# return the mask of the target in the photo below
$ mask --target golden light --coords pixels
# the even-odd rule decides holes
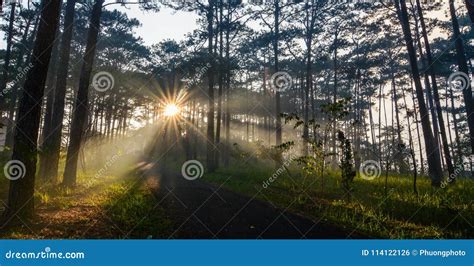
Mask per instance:
[[[164,115],[170,117],[177,115],[180,111],[180,109],[176,104],[172,103],[168,104],[167,104],[164,109]]]

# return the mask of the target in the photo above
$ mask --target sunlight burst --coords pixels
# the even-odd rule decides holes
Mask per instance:
[[[180,109],[176,104],[170,103],[172,104],[167,104],[164,109],[164,115],[170,117],[177,115],[180,111]]]

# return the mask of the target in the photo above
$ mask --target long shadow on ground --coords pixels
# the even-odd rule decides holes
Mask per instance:
[[[159,185],[155,193],[170,214],[175,223],[173,232],[168,238],[203,239],[220,238],[229,239],[299,239],[303,238],[312,239],[334,239],[357,238],[365,238],[360,234],[323,221],[314,221],[274,207],[270,204],[254,198],[250,198],[216,186],[200,180],[189,181],[177,174],[159,174],[157,169],[146,171],[158,179]]]

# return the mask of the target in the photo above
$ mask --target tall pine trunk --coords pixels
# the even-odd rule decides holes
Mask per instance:
[[[20,85],[22,81],[19,81],[12,86],[11,96],[8,108],[8,118],[7,130],[5,138],[5,146],[11,148],[13,147],[13,143],[15,119],[15,115],[17,104],[17,100],[19,95],[19,91]],[[31,17],[27,22],[23,34],[21,42],[22,44],[16,62],[16,69],[22,68],[26,67],[26,63],[24,62],[24,58],[25,54],[30,46],[28,42],[28,35],[31,23],[34,18],[35,17]],[[35,35],[37,26],[35,26],[32,34]]]
[[[78,159],[87,120],[88,110],[88,96],[91,74],[93,66],[98,36],[100,29],[100,22],[102,11],[102,5],[105,0],[96,0],[93,7],[89,27],[86,48],[81,71],[78,90],[74,107],[74,112],[70,132],[70,139],[67,154],[66,164],[64,174],[63,184],[66,186],[74,186],[76,183]]]
[[[468,76],[470,76],[463,41],[460,31],[455,8],[454,4],[454,0],[449,0],[449,5],[452,24],[453,30],[453,39],[455,43],[456,53],[456,57],[459,68],[459,71],[463,72]],[[466,107],[470,141],[471,153],[474,153],[474,108],[472,100],[472,91],[470,79],[466,84],[466,88],[463,89],[463,94],[464,102]]]
[[[431,117],[434,134],[434,144],[436,149],[440,149],[439,138],[439,131],[437,113],[436,115],[435,108],[431,88],[431,86],[428,74],[426,71],[427,65],[426,67],[425,57],[421,46],[421,42],[418,30],[418,22],[415,16],[415,27],[416,31],[415,35],[417,40],[417,47],[419,51],[419,55],[421,59],[421,66],[425,73],[423,73],[423,79],[425,87],[426,96],[426,100],[428,104],[429,110]],[[442,161],[441,152],[440,157]]]
[[[424,42],[426,57],[429,65],[428,69],[431,79],[431,85],[432,85],[434,101],[437,114],[443,149],[448,170],[450,176],[454,175],[454,168],[447,138],[446,130],[440,100],[436,77],[436,73],[432,54],[425,22],[424,20],[423,9],[422,11],[420,0],[416,0],[417,8],[418,13]]]
[[[56,87],[54,91],[54,105],[51,120],[51,131],[49,136],[43,141],[43,151],[41,159],[44,164],[45,170],[43,172],[45,179],[55,179],[57,175],[59,162],[59,157],[61,145],[61,134],[63,127],[63,122],[65,102],[65,98],[67,82],[71,43],[73,32],[73,27],[75,7],[76,0],[67,0],[64,21],[64,29],[61,38],[59,61],[59,65],[63,67],[58,69],[56,80]]]
[[[6,89],[6,87],[8,80],[11,55],[11,50],[13,42],[13,29],[15,17],[16,4],[16,0],[11,3],[11,7],[8,27],[7,30],[7,44],[5,53],[3,70],[1,82],[0,87],[0,92],[4,92]],[[5,100],[4,96],[3,94],[0,100],[0,111],[3,111],[4,100]]]
[[[468,11],[469,16],[472,23],[474,23],[474,2],[471,0],[464,0],[465,2],[466,7]]]
[[[214,11],[214,0],[209,0],[207,13],[208,47],[208,53],[210,66],[208,69],[208,105],[209,103],[207,118],[208,116],[207,127],[207,167],[209,172],[213,172],[215,169],[215,163],[214,150],[215,146],[214,131],[214,113],[215,111],[214,104],[214,56],[213,39],[214,33],[213,29]]]
[[[280,72],[279,71],[279,37],[280,15],[280,7],[279,0],[274,0],[274,34],[273,38],[274,66],[274,73]],[[282,123],[280,114],[281,112],[281,94],[277,87],[275,93],[275,109],[276,129],[275,127],[276,133],[276,145],[280,145],[282,142]]]
[[[32,62],[33,67],[28,71],[23,88],[23,93],[19,108],[19,115],[15,132],[12,162],[16,162],[24,165],[23,176],[19,179],[10,181],[8,205],[5,215],[6,220],[15,216],[20,218],[28,218],[34,213],[34,196],[35,178],[37,158],[37,143],[41,111],[41,105],[53,43],[58,24],[61,0],[43,0],[41,4],[42,6],[41,17],[33,51]]]
[[[418,101],[424,139],[425,145],[425,150],[428,162],[428,170],[433,186],[438,187],[441,183],[443,177],[442,174],[441,163],[439,149],[436,147],[428,115],[428,111],[425,103],[423,89],[420,78],[420,75],[417,63],[416,54],[410,27],[406,3],[405,0],[395,1],[401,24],[411,67],[413,80],[414,80],[416,96]]]
[[[218,86],[217,113],[216,136],[215,143],[216,147],[215,156],[215,168],[219,167],[219,165],[221,154],[221,133],[222,115],[223,81],[223,75],[224,71],[223,64],[223,23],[223,0],[220,0],[219,5],[219,28],[218,26],[219,32],[219,69]]]
[[[58,70],[59,50],[59,41],[57,37],[59,33],[59,30],[57,30],[54,44],[49,68],[47,77],[45,90],[46,100],[46,107],[44,112],[43,121],[43,125],[42,130],[40,136],[40,142],[39,144],[41,148],[39,168],[39,178],[46,180],[45,172],[49,167],[42,159],[47,151],[45,151],[44,146],[44,141],[50,137],[52,129],[52,120],[54,100],[55,84],[56,75]]]
[[[229,26],[226,27],[225,42],[225,92],[226,96],[225,107],[225,135],[226,137],[225,146],[224,165],[227,166],[229,165],[230,157],[230,122],[231,118],[230,111],[230,81],[231,77],[230,68],[230,30]],[[230,21],[230,10],[226,17],[227,23],[225,24],[229,25]]]

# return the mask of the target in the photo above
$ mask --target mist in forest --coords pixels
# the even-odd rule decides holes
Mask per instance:
[[[394,1],[234,1],[216,0],[176,1],[43,0],[39,1],[6,1],[2,6],[0,29],[0,165],[1,236],[5,238],[300,238],[472,238],[473,207],[470,203],[473,194],[474,108],[472,97],[472,74],[474,5],[468,1],[453,0],[445,1],[398,0]]]

